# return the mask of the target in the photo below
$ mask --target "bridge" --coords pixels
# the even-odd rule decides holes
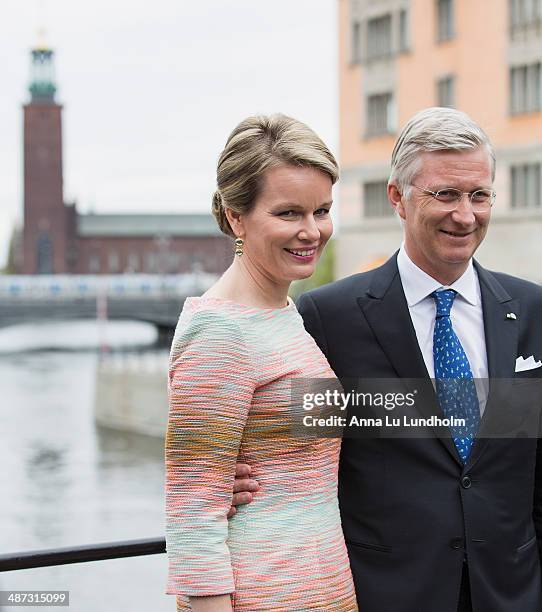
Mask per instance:
[[[153,323],[160,329],[171,329],[175,326],[185,298],[189,296],[200,295],[216,281],[216,275],[198,272],[188,274],[174,275],[152,275],[134,274],[82,276],[70,275],[0,276],[0,327],[31,321],[44,320],[59,320],[89,318],[131,319]]]

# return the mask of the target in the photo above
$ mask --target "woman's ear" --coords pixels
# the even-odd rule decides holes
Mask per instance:
[[[388,199],[390,203],[393,207],[400,218],[405,219],[405,210],[403,200],[403,196],[395,184],[388,184],[387,191]]]
[[[224,210],[227,219],[233,232],[237,237],[244,238],[246,232],[244,226],[243,219],[243,215],[239,213],[235,212],[229,208],[225,207]]]

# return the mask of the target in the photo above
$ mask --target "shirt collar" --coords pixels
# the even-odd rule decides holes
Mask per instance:
[[[479,305],[481,299],[478,278],[471,259],[466,270],[461,277],[449,286],[444,286],[421,269],[411,260],[406,252],[403,242],[398,254],[397,261],[400,276],[408,306],[412,307],[427,297],[433,292],[440,289],[453,289],[466,301],[475,306]]]

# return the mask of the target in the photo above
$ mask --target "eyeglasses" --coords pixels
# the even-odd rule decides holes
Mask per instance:
[[[416,185],[411,185],[425,194],[430,195],[438,202],[437,206],[439,210],[451,212],[458,207],[462,199],[463,195],[467,195],[471,204],[472,208],[474,212],[485,212],[489,211],[495,200],[496,192],[489,189],[479,189],[472,192],[464,192],[458,189],[452,188],[445,188],[435,192],[428,189],[422,188]]]

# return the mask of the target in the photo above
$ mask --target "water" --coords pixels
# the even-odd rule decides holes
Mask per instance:
[[[92,322],[46,323],[0,329],[0,549],[2,553],[147,537],[162,537],[164,533],[164,497],[163,440],[98,428],[93,417],[94,383],[97,353],[94,349],[106,340],[114,347],[148,345],[156,338],[153,328],[143,323],[109,322],[105,331]],[[165,555],[148,556],[0,573],[0,590],[70,590],[70,609],[77,612],[116,611],[174,611],[174,597],[164,595],[167,567]]]

